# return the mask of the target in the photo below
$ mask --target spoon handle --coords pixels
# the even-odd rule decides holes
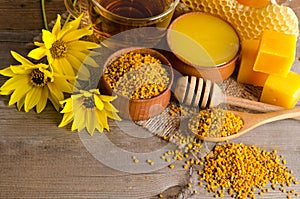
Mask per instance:
[[[275,121],[282,120],[290,118],[295,118],[300,117],[300,107],[295,107],[297,108],[290,109],[286,109],[273,112],[269,112],[269,113],[262,114],[264,118],[261,119],[265,121],[262,123],[269,123]]]
[[[245,113],[239,115],[242,116],[243,119],[246,119],[243,129],[237,134],[227,137],[228,138],[233,139],[234,137],[238,137],[255,128],[259,126],[277,121],[295,117],[300,117],[300,107],[299,107],[292,109],[288,109],[272,112],[260,114],[257,114]]]
[[[245,99],[227,95],[225,99],[225,102],[230,105],[236,106],[242,108],[248,108],[246,109],[262,112],[272,112],[282,110],[286,110],[282,107],[278,106],[264,103],[256,101]],[[300,116],[294,116],[296,117],[291,117],[296,120],[300,120]]]

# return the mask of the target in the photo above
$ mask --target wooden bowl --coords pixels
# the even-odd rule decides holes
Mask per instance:
[[[171,65],[167,58],[157,51],[149,48],[137,47],[128,47],[130,48],[125,48],[117,51],[111,55],[109,57],[105,63],[103,69],[110,65],[113,61],[122,55],[131,52],[143,54],[149,54],[154,57],[160,60],[163,65],[167,69],[169,76],[169,84],[166,90],[157,96],[153,97],[149,99],[131,99],[119,93],[116,93],[105,80],[103,76],[100,79],[98,86],[102,93],[109,95],[118,95],[117,99],[112,102],[115,107],[119,110],[119,114],[123,119],[134,120],[132,121],[146,120],[161,113],[165,109],[169,103],[171,95],[171,89],[174,77],[173,70]]]
[[[166,53],[164,54],[168,59],[171,63],[173,68],[179,72],[184,75],[193,76],[210,80],[214,82],[221,82],[231,76],[234,71],[237,61],[240,55],[240,39],[237,33],[231,25],[222,19],[216,16],[207,13],[199,12],[192,12],[190,13],[184,14],[176,18],[171,24],[167,33],[166,39],[171,52]],[[186,33],[195,27],[198,27],[199,20],[195,21],[195,24],[189,24],[188,31],[185,32],[186,29],[179,29],[183,32],[178,32],[175,27],[178,24],[182,25],[182,21],[190,17],[190,18],[195,16],[198,17],[208,17],[213,18],[218,21],[222,23],[229,30],[233,40],[228,40],[222,39],[224,34],[219,34],[217,41],[221,41],[223,46],[220,50],[220,52],[227,51],[225,50],[221,51],[221,49],[231,49],[227,52],[232,52],[230,56],[226,53],[222,59],[222,63],[220,60],[216,64],[212,64],[213,61],[208,61],[212,65],[201,65],[193,63],[185,58],[183,55],[177,52],[178,49],[183,49],[179,52],[185,53],[188,52],[190,57],[191,46],[185,42],[180,41],[181,43],[174,45],[174,41],[176,41],[186,39],[195,45],[203,46],[200,48],[205,50],[201,51],[204,52],[207,50],[202,43],[197,43],[195,38],[198,38],[198,35],[190,34],[195,36],[193,37]],[[176,40],[170,40],[172,34],[181,36]],[[207,51],[207,57],[211,57],[209,51]],[[208,37],[205,32],[203,39]],[[211,41],[213,42],[216,39],[212,37]],[[197,34],[201,35],[201,30],[198,34],[198,31]],[[196,54],[196,51],[192,52]],[[225,62],[225,56],[227,60]],[[203,27],[204,29],[208,27]],[[213,59],[211,58],[206,60]]]

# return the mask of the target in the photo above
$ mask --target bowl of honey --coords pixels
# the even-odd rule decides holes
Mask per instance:
[[[211,14],[200,12],[189,12],[191,13],[184,14],[176,18],[171,24],[167,33],[167,42],[170,49],[170,53],[167,53],[166,56],[172,64],[173,68],[182,74],[196,76],[216,82],[221,82],[229,77],[234,72],[235,66],[240,54],[240,40],[238,35],[234,28],[228,23],[222,19]]]

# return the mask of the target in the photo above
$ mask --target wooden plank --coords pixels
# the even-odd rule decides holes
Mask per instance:
[[[8,66],[12,64],[18,64],[18,62],[14,60],[10,53],[10,51],[15,51],[25,57],[33,46],[33,38],[37,35],[39,35],[41,30],[23,31],[16,31],[0,30],[0,64],[1,62],[0,68],[3,68]],[[5,78],[2,76],[0,76],[0,80]]]
[[[14,106],[8,107],[5,103],[6,99],[2,97],[0,107],[1,112],[0,119],[0,197],[5,198],[11,197],[16,198],[36,197],[41,198],[45,197],[50,198],[54,197],[61,198],[148,198],[174,186],[183,185],[187,183],[187,171],[179,168],[172,170],[168,168],[162,169],[154,172],[135,175],[111,169],[95,159],[86,149],[83,145],[77,133],[71,133],[68,129],[56,127],[62,117],[53,108],[48,106],[45,112],[37,114],[32,111],[28,113],[18,112]],[[116,131],[116,127],[112,127],[112,132]]]
[[[40,0],[28,0],[18,1],[4,0],[0,2],[0,30],[27,30],[40,29],[44,27],[42,18],[41,9],[41,5]],[[49,1],[45,0],[45,4],[48,22],[49,21],[56,19],[56,15],[66,12],[66,9],[64,5],[63,0],[55,0]]]

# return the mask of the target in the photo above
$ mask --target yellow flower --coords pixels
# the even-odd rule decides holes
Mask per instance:
[[[55,72],[66,75],[70,75],[72,76],[76,75],[81,66],[84,67],[83,63],[97,68],[97,64],[91,56],[89,56],[90,50],[99,47],[97,43],[81,40],[80,39],[86,36],[93,34],[93,31],[90,26],[79,28],[82,17],[82,15],[76,19],[72,21],[65,24],[63,28],[61,28],[61,16],[57,14],[57,19],[55,24],[51,32],[47,30],[42,30],[42,39],[44,43],[36,42],[35,41],[35,45],[39,47],[29,52],[28,56],[34,59],[39,60],[46,56],[49,63],[53,68]],[[89,70],[84,69],[85,73]]]
[[[101,95],[98,89],[92,89],[88,91],[81,90],[77,93],[75,93],[69,98],[60,102],[65,105],[61,113],[64,113],[63,119],[59,125],[59,127],[65,126],[73,121],[72,126],[72,131],[77,130],[82,131],[85,127],[91,136],[96,129],[101,133],[105,129],[109,131],[108,118],[120,121],[121,119],[117,113],[118,111],[110,102],[114,100],[116,96]]]
[[[22,65],[12,65],[2,70],[0,70],[0,74],[5,76],[10,77],[0,88],[0,95],[10,95],[9,105],[12,105],[16,103],[19,110],[24,106],[25,111],[27,112],[36,106],[37,113],[40,113],[46,106],[48,98],[57,110],[60,108],[59,101],[63,100],[64,96],[63,92],[72,93],[73,89],[73,85],[68,81],[66,77],[56,74],[51,71],[49,66],[41,63],[36,65],[31,62],[15,52],[12,51],[11,54]]]

